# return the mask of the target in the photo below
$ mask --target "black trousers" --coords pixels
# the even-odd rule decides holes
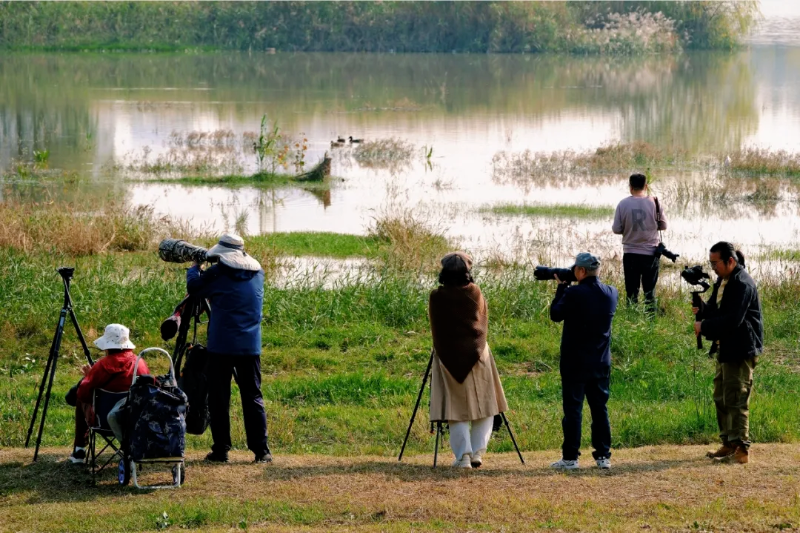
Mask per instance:
[[[580,454],[580,447],[582,428],[582,410],[585,397],[588,402],[592,417],[591,432],[592,445],[594,449],[593,455],[595,459],[602,457],[610,457],[611,435],[610,425],[608,417],[607,404],[609,397],[610,369],[581,376],[562,376],[562,397],[564,416],[562,420],[562,426],[564,437],[562,448],[562,456],[564,460],[577,460]]]
[[[623,253],[623,263],[626,293],[628,302],[637,303],[640,284],[644,293],[645,301],[647,305],[651,310],[655,310],[655,289],[658,279],[660,258],[651,255],[647,255],[630,253]]]
[[[266,414],[261,389],[260,356],[235,356],[211,353],[209,364],[209,403],[210,425],[213,441],[212,450],[217,453],[226,453],[231,449],[230,416],[231,378],[235,378],[240,390],[244,422],[248,448],[258,456],[269,452],[267,441],[267,427]]]

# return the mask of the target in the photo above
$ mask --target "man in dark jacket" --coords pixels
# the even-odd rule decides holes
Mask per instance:
[[[210,461],[227,462],[231,444],[229,411],[231,390],[231,378],[235,377],[240,390],[248,449],[254,452],[256,463],[272,462],[272,458],[267,442],[267,421],[261,390],[260,356],[261,352],[261,325],[264,289],[264,273],[259,263],[244,252],[244,243],[240,236],[224,234],[217,245],[208,250],[207,258],[219,261],[203,272],[195,262],[187,273],[187,292],[208,299],[212,309],[208,333],[209,369],[209,409],[213,446],[206,459]]]
[[[708,457],[727,462],[747,463],[749,459],[749,400],[753,382],[753,372],[763,348],[763,332],[762,313],[757,289],[754,281],[744,268],[744,255],[729,242],[719,242],[710,249],[710,263],[715,272],[719,276],[708,302],[701,308],[703,320],[695,323],[695,334],[704,336],[712,343],[711,354],[717,353],[717,362],[714,383],[714,397],[722,445],[717,451],[707,453]]]
[[[572,270],[579,284],[571,287],[556,277],[559,284],[550,309],[550,318],[555,322],[564,322],[561,345],[560,369],[562,381],[562,396],[564,415],[562,422],[564,437],[562,448],[562,459],[552,464],[553,468],[567,470],[577,469],[581,436],[582,409],[585,396],[591,411],[593,456],[599,468],[610,469],[610,455],[611,435],[606,404],[609,398],[611,325],[618,304],[618,290],[602,283],[597,278],[601,260],[589,253],[579,253]]]

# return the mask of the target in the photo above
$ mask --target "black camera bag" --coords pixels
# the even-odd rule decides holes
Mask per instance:
[[[193,344],[187,350],[184,364],[179,377],[178,386],[187,395],[189,404],[186,419],[186,431],[191,434],[202,435],[209,425],[208,392],[209,386],[208,369],[209,357],[207,349],[201,344]]]

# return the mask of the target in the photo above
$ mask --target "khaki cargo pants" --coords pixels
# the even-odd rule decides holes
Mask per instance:
[[[740,361],[725,363],[717,362],[714,380],[714,388],[713,397],[716,407],[718,424],[722,441],[737,445],[742,445],[746,448],[750,447],[749,432],[749,401],[753,383],[753,371],[757,363],[757,356]]]

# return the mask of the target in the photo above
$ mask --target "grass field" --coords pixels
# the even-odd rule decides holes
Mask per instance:
[[[389,269],[322,287],[301,278],[281,288],[269,287],[265,294],[262,363],[272,446],[284,453],[321,453],[339,455],[394,455],[399,447],[429,354],[430,338],[426,313],[427,293],[435,284],[433,274],[405,275]],[[60,305],[62,290],[54,267],[68,263],[77,265],[73,291],[77,314],[88,338],[97,338],[107,322],[118,321],[129,326],[137,346],[166,346],[158,336],[158,326],[184,294],[184,266],[159,262],[152,249],[138,252],[112,252],[74,257],[42,253],[0,252],[0,290],[5,296],[0,312],[0,408],[0,446],[19,446],[23,441]],[[615,448],[670,443],[680,444],[705,443],[715,440],[716,424],[710,396],[713,362],[695,348],[686,288],[662,287],[660,301],[665,313],[651,320],[640,309],[621,306],[614,324],[611,412]],[[560,326],[550,322],[546,313],[555,288],[550,283],[534,281],[529,270],[515,268],[500,272],[482,271],[478,280],[490,304],[490,339],[511,408],[509,415],[524,450],[554,449],[560,445],[560,383],[558,369]],[[758,367],[752,405],[752,437],[757,442],[795,442],[800,436],[800,417],[794,401],[800,388],[796,351],[800,315],[794,306],[800,287],[793,279],[760,281],[767,328],[767,350]],[[343,257],[362,250],[375,250],[376,262],[392,247],[396,228],[387,238],[305,234],[256,237],[248,241],[249,249],[265,263],[291,253]],[[67,329],[44,441],[46,445],[69,445],[72,432],[72,414],[62,396],[78,378],[82,357],[74,333]],[[423,408],[409,443],[411,452],[426,450],[429,441]],[[234,400],[234,444],[245,446],[238,401]],[[206,449],[210,436],[188,438],[190,449]],[[605,267],[608,280],[621,286],[618,264]],[[497,451],[511,451],[510,441],[497,443]]]
[[[428,465],[433,440],[427,428],[427,400],[416,420],[408,446],[409,464],[395,463],[430,352],[427,298],[436,281],[437,259],[454,245],[403,209],[378,215],[363,236],[316,233],[273,234],[247,238],[247,249],[267,270],[261,359],[270,441],[277,462],[266,468],[249,465],[237,391],[232,402],[234,465],[208,466],[199,461],[210,445],[210,434],[188,437],[189,484],[178,492],[141,493],[117,487],[109,471],[98,488],[88,488],[85,475],[62,461],[72,440],[74,411],[64,403],[64,393],[77,381],[84,359],[72,328],[67,327],[44,436],[42,462],[30,464],[31,450],[21,450],[63,297],[57,266],[76,266],[72,293],[78,318],[90,342],[112,321],[127,324],[138,347],[173,347],[159,338],[159,325],[185,294],[185,266],[160,262],[155,248],[159,238],[178,235],[208,247],[215,239],[173,221],[156,218],[151,210],[36,202],[21,197],[0,206],[0,447],[0,531],[136,531],[144,529],[398,531],[444,530],[767,531],[797,529],[800,522],[798,467],[800,431],[798,346],[800,281],[784,274],[795,267],[797,251],[774,249],[760,259],[781,260],[781,275],[757,275],[766,325],[766,350],[756,370],[750,417],[755,462],[743,468],[709,464],[701,455],[716,439],[716,421],[710,396],[714,362],[695,348],[687,287],[664,280],[659,287],[659,314],[651,318],[640,308],[621,305],[614,322],[610,411],[615,468],[610,474],[588,469],[567,476],[547,470],[561,443],[561,404],[558,366],[561,326],[550,322],[547,310],[555,289],[553,283],[534,281],[530,267],[513,264],[491,266],[491,258],[477,257],[476,277],[490,305],[489,339],[510,406],[509,419],[530,465],[519,467],[505,433],[494,436],[486,469],[476,472],[431,471]],[[361,260],[366,267],[320,282],[300,271],[284,276],[294,257],[303,257],[312,270],[317,261]],[[622,288],[621,264],[611,253],[604,255],[603,280]],[[535,253],[551,254],[561,236],[555,232]],[[663,277],[675,276],[675,266],[663,262]],[[587,409],[582,448],[589,450]],[[150,367],[163,373],[166,361],[153,360]],[[440,461],[450,463],[446,441]]]
[[[273,465],[251,465],[249,454],[234,453],[231,465],[204,465],[201,453],[189,453],[186,484],[177,491],[141,491],[116,485],[115,472],[103,472],[98,487],[90,487],[88,474],[68,463],[56,462],[68,449],[45,449],[39,463],[30,464],[30,451],[17,449],[0,450],[0,531],[127,531],[192,529],[202,531],[553,531],[719,531],[738,532],[797,531],[800,525],[800,449],[794,445],[755,445],[752,450],[753,463],[744,466],[715,464],[704,456],[706,446],[659,446],[615,451],[611,471],[599,471],[586,454],[578,472],[554,473],[547,465],[558,457],[558,451],[527,452],[524,467],[513,454],[489,454],[481,470],[454,470],[445,464],[433,471],[430,454],[405,458],[403,463],[380,455],[347,458],[313,455],[277,455]],[[151,472],[145,482],[163,482],[167,474]]]

